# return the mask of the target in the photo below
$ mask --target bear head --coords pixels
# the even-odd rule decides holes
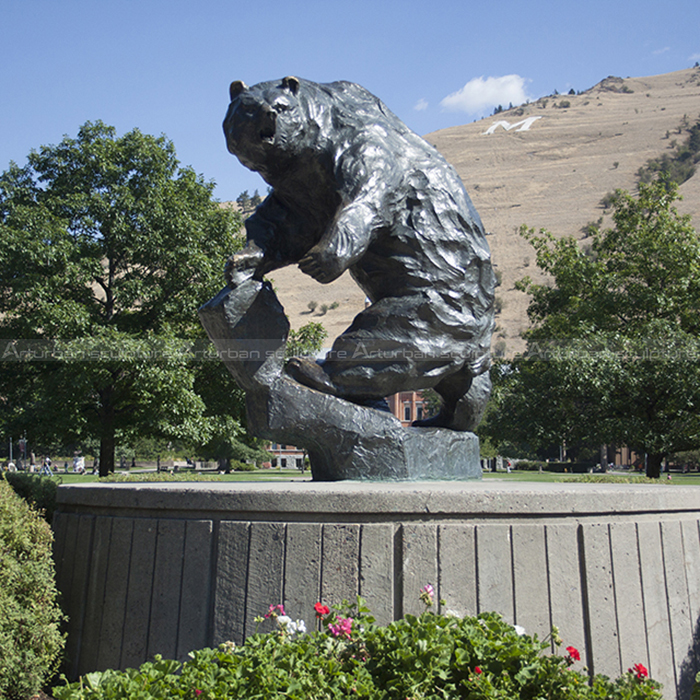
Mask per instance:
[[[234,81],[230,87],[230,104],[223,125],[228,150],[237,157],[244,166],[260,173],[271,185],[277,173],[282,174],[288,168],[290,159],[297,157],[311,146],[318,131],[308,113],[305,81],[289,76],[280,81],[265,82],[249,87],[241,81]]]

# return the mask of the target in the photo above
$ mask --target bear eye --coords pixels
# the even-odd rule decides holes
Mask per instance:
[[[273,109],[278,113],[284,112],[288,110],[290,108],[288,104],[284,102],[278,102],[273,105]]]

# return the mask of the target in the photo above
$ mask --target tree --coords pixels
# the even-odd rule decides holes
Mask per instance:
[[[285,353],[287,357],[300,356],[304,355],[314,357],[322,348],[322,343],[328,336],[328,332],[320,322],[309,322],[297,330],[299,331],[290,330]]]
[[[555,239],[549,232],[523,229],[522,233],[535,247],[538,267],[549,276],[550,282],[539,284],[526,277],[517,286],[531,296],[528,313],[533,326],[527,333],[528,351],[495,374],[495,392],[500,408],[490,427],[492,434],[514,441],[527,439],[536,447],[553,442],[571,445],[624,444],[647,456],[647,476],[659,477],[662,460],[668,453],[700,447],[700,239],[687,216],[680,216],[672,205],[678,197],[676,184],[666,181],[640,183],[638,198],[617,190],[613,202],[613,229],[593,231],[591,248],[583,249],[574,238]]]
[[[200,442],[207,439],[206,405],[193,386],[202,365],[188,360],[192,342],[204,337],[195,310],[222,287],[222,261],[236,248],[241,216],[212,201],[213,185],[178,163],[172,142],[133,130],[118,138],[114,128],[99,122],[83,124],[76,137],[30,152],[25,168],[13,164],[0,177],[0,336],[4,337],[0,384],[5,423],[20,433],[26,431],[45,444],[61,439],[64,443],[96,436],[100,439],[100,475],[113,470],[116,435],[142,435]],[[32,346],[51,362],[27,361]]]
[[[256,188],[253,195],[250,200],[250,206],[253,210],[259,206],[263,201],[263,200]]]
[[[251,199],[247,190],[245,190],[237,197],[236,201],[240,208],[241,213],[246,214],[250,208]]]

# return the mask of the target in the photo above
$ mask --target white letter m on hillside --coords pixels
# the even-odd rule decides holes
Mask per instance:
[[[482,135],[489,135],[495,132],[500,125],[506,131],[516,130],[516,131],[520,132],[529,130],[531,125],[537,120],[543,118],[540,116],[532,116],[534,117],[529,117],[519,122],[512,124],[505,120],[498,121],[492,124]]]

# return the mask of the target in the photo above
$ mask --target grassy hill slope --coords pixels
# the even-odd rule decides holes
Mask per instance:
[[[572,235],[584,239],[583,227],[602,218],[604,227],[611,223],[601,200],[616,188],[635,189],[637,172],[648,160],[670,152],[687,137],[682,125],[693,125],[700,117],[700,67],[658,76],[639,78],[607,78],[580,95],[553,95],[476,122],[428,134],[425,139],[436,146],[457,169],[488,231],[493,259],[502,281],[498,294],[502,305],[495,340],[508,355],[524,347],[519,335],[527,326],[527,297],[513,288],[514,282],[525,275],[535,276],[533,249],[517,234],[521,225],[547,229],[556,235]],[[295,329],[311,320],[322,322],[329,332],[329,341],[345,329],[364,304],[364,296],[347,273],[330,285],[320,285],[293,267],[273,273],[274,285]],[[680,187],[684,198],[678,209],[693,216],[694,227],[700,228],[700,174],[695,175]],[[311,301],[330,306],[335,301],[338,307],[321,315],[319,308],[311,314],[307,305]],[[536,116],[525,131],[517,124]],[[510,130],[493,125],[501,121],[509,122]]]

